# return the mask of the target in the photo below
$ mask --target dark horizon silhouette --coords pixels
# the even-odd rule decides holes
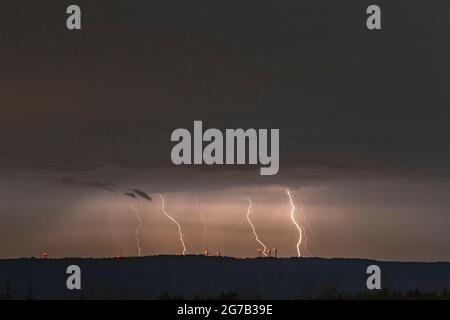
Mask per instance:
[[[253,258],[239,259],[226,257],[185,256],[154,256],[146,257],[91,259],[68,258],[62,259],[22,259],[0,260],[0,284],[7,284],[18,293],[14,297],[11,290],[11,298],[22,299],[32,290],[34,299],[178,299],[208,298],[217,299],[228,293],[228,298],[241,299],[335,299],[347,297],[358,298],[382,297],[391,299],[411,296],[422,297],[449,298],[445,295],[450,286],[450,262],[428,263],[388,262],[361,259],[284,258]],[[366,286],[366,268],[374,263],[382,269],[382,290],[368,290]],[[66,268],[73,264],[81,267],[82,277],[82,290],[69,290],[65,287],[66,279]]]

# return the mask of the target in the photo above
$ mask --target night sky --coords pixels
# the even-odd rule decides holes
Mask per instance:
[[[200,253],[206,248],[234,256],[255,256],[258,247],[245,220],[247,196],[255,200],[254,223],[265,243],[278,248],[281,256],[295,256],[296,233],[289,220],[289,203],[284,189],[292,189],[308,238],[308,249],[302,248],[306,256],[361,257],[394,260],[450,260],[450,125],[450,41],[450,2],[442,0],[424,1],[376,1],[382,10],[382,30],[367,31],[365,8],[374,1],[164,1],[157,4],[146,1],[17,1],[0,4],[0,257],[38,256],[45,248],[54,256],[98,256],[135,255],[134,229],[137,221],[125,195],[90,185],[96,181],[122,192],[137,187],[151,194],[153,202],[137,201],[144,220],[142,246],[144,254],[180,253],[176,229],[163,215],[157,193],[165,194],[168,209],[184,227],[189,253]],[[178,127],[192,130],[194,120],[202,120],[205,128],[280,128],[280,170],[278,176],[259,176],[259,166],[175,166],[170,162],[171,132]],[[82,31],[67,31],[65,8],[74,2],[82,8]]]

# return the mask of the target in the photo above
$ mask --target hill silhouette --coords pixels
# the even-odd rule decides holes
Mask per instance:
[[[228,257],[178,256],[157,256],[118,258],[81,258],[43,259],[29,258],[0,260],[0,298],[19,299],[162,299],[178,298],[191,299],[197,298],[206,299],[226,298],[233,299],[291,299],[359,297],[364,298],[377,297],[400,298],[404,295],[414,298],[439,296],[441,292],[444,299],[450,285],[450,262],[389,262],[360,259],[286,258],[263,258],[241,259]],[[380,265],[382,275],[381,280],[383,291],[371,292],[366,288],[366,268],[372,264]],[[69,291],[66,287],[66,268],[73,264],[80,266],[82,274],[82,290]]]

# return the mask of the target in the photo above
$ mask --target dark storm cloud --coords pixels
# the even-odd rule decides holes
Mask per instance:
[[[136,195],[134,193],[130,192],[125,192],[124,195],[130,197],[134,199],[136,198]]]
[[[245,215],[248,195],[258,204],[258,227],[267,243],[283,249],[282,255],[295,254],[296,239],[289,232],[287,186],[305,209],[306,230],[314,256],[375,257],[386,259],[449,259],[449,226],[450,100],[450,32],[450,1],[438,0],[429,5],[417,0],[377,1],[382,10],[382,30],[371,32],[365,28],[366,7],[373,1],[291,0],[278,1],[234,0],[109,1],[79,0],[75,3],[82,8],[82,30],[70,32],[65,27],[66,7],[74,2],[63,0],[3,1],[0,12],[0,205],[0,257],[38,255],[51,244],[55,256],[101,256],[113,253],[136,254],[131,236],[135,231],[135,219],[129,220],[129,202],[139,197],[131,188],[138,187],[148,195],[163,193],[189,239],[200,249],[202,228],[195,197],[206,215],[211,244],[228,254],[240,256],[255,255],[255,247],[247,228],[233,228]],[[202,120],[205,128],[280,128],[280,170],[277,176],[260,176],[256,166],[172,166],[170,134],[176,127],[192,130],[193,120]],[[154,254],[178,252],[180,246],[170,223],[160,224],[160,202],[155,200],[148,207],[145,235]],[[102,190],[118,189],[114,197]],[[448,179],[429,179],[438,176]]]
[[[83,187],[87,187],[100,189],[115,193],[117,193],[117,191],[111,187],[104,183],[97,181],[88,181],[78,180],[73,178],[67,177],[62,178],[58,181],[63,184],[68,186]]]
[[[152,201],[152,198],[146,193],[145,192],[138,189],[132,189],[133,192],[139,196],[149,201]]]
[[[0,44],[4,58],[0,64],[3,74],[0,117],[1,166],[50,168],[60,170],[83,170],[109,165],[137,168],[170,167],[170,133],[179,126],[191,129],[193,119],[203,120],[205,127],[230,128],[280,128],[280,174],[287,168],[341,169],[356,174],[420,176],[449,176],[450,147],[449,106],[450,45],[448,41],[450,22],[444,12],[449,12],[450,3],[443,1],[426,7],[419,1],[381,1],[384,28],[379,32],[368,32],[365,27],[365,8],[372,2],[291,1],[262,3],[258,1],[177,1],[154,3],[134,1],[132,5],[107,1],[81,1],[83,29],[77,33],[65,30],[65,9],[69,2],[49,1],[44,10],[41,2],[27,4],[28,10],[22,10],[20,4],[10,3],[9,8],[0,12],[0,28],[4,36]]]
[[[68,177],[64,177],[58,181],[63,184],[68,186],[83,187],[97,188],[100,189],[115,193],[118,193],[118,191],[112,187],[107,184],[97,181],[88,181],[80,180]],[[124,192],[124,195],[134,198],[137,196],[152,202],[152,198],[145,192],[141,190],[137,189],[131,189],[132,192]]]

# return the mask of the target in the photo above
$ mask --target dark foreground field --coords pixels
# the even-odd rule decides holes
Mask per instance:
[[[240,259],[225,257],[182,256],[151,256],[139,258],[102,259],[81,259],[77,258],[55,259],[20,259],[0,260],[0,299],[153,299],[176,298],[190,299],[194,298],[207,299],[215,298],[270,299],[283,299],[361,297],[375,295],[366,288],[366,267],[372,264],[380,265],[382,275],[381,280],[383,291],[389,297],[401,296],[422,297],[447,297],[450,286],[450,262],[422,263],[400,262],[380,262],[371,260],[353,259],[292,258],[288,259],[263,258],[251,259]],[[68,290],[66,286],[66,267],[74,264],[80,266],[82,274],[81,278],[82,290]]]

